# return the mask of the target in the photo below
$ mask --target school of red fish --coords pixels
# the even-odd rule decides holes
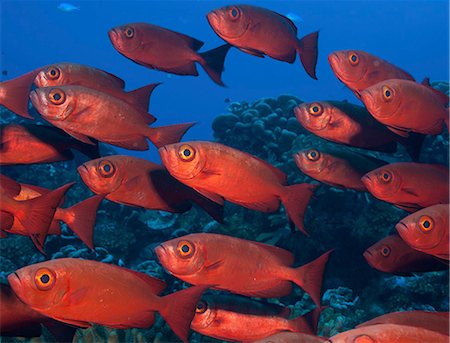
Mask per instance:
[[[311,230],[304,225],[303,218],[317,185],[308,183],[288,185],[286,176],[280,169],[250,154],[218,143],[203,141],[179,142],[194,122],[152,127],[157,118],[148,112],[151,92],[160,84],[154,83],[132,91],[125,91],[125,82],[116,76],[90,66],[64,62],[40,67],[22,76],[0,83],[0,104],[23,118],[34,119],[29,112],[29,101],[49,125],[9,124],[1,126],[0,165],[49,163],[73,159],[73,148],[92,159],[77,168],[82,180],[95,195],[71,207],[64,207],[65,197],[73,182],[50,189],[20,183],[5,175],[0,175],[0,236],[26,235],[44,255],[46,236],[61,234],[60,222],[64,222],[89,248],[94,249],[93,233],[98,206],[104,199],[124,205],[178,213],[187,212],[195,203],[217,221],[222,222],[225,200],[259,212],[276,212],[283,205],[290,224],[308,236]],[[294,255],[289,251],[263,243],[212,233],[194,233],[164,242],[154,249],[159,262],[171,275],[193,286],[164,296],[165,282],[143,273],[106,263],[72,258],[53,259],[21,268],[8,276],[9,285],[1,284],[0,336],[40,336],[42,324],[60,341],[71,341],[76,328],[87,328],[95,324],[121,329],[152,327],[157,311],[183,342],[188,342],[190,329],[207,336],[235,342],[342,342],[365,343],[412,342],[449,342],[449,313],[413,311],[386,314],[333,337],[317,337],[317,326],[321,310],[321,289],[324,270],[332,250],[316,254],[318,258],[294,268]],[[419,83],[407,72],[380,58],[358,49],[332,52],[327,58],[336,77],[352,91],[365,107],[332,100],[303,103],[295,108],[295,116],[306,130],[337,145],[335,150],[306,149],[295,154],[294,160],[300,170],[311,178],[334,187],[366,192],[409,213],[395,227],[398,234],[389,236],[367,249],[364,256],[370,266],[383,272],[399,275],[448,269],[449,251],[449,168],[442,165],[420,163],[420,150],[425,135],[438,135],[449,125],[448,96],[432,88],[427,79]],[[297,55],[307,74],[315,80],[318,51],[318,31],[298,39],[296,25],[286,17],[271,10],[250,5],[233,5],[211,11],[207,16],[210,27],[227,43],[208,51],[199,52],[204,43],[186,35],[148,23],[131,23],[115,27],[108,32],[111,43],[120,54],[145,67],[179,75],[197,75],[198,63],[216,84],[223,85],[221,76],[227,52],[233,47],[252,55],[293,63]],[[253,300],[248,297],[275,298],[289,295],[295,285],[305,290],[317,307],[305,316],[290,318],[290,309]],[[148,140],[158,149],[163,165],[130,156],[99,156],[98,141],[133,150],[149,150]],[[362,153],[342,150],[339,144],[393,154],[398,144],[404,145],[413,161],[390,163]],[[207,289],[222,290],[245,297],[213,296],[200,298]]]

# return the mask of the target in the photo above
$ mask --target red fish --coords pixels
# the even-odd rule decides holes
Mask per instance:
[[[428,207],[414,213],[401,220],[396,226],[397,231],[405,242],[412,248],[424,253],[448,260],[449,260],[449,204],[441,204]]]
[[[280,248],[261,243],[217,234],[200,233],[183,236],[163,243],[155,248],[155,252],[162,265],[174,276],[186,282],[196,285],[213,285],[215,289],[226,290],[236,294],[265,298],[286,296],[292,291],[292,281],[309,294],[317,306],[320,307],[320,293],[324,268],[331,251],[324,254],[315,260],[297,268],[291,267],[294,261],[294,257],[290,252]]]
[[[146,138],[150,139],[154,145],[158,147],[179,141],[186,131],[191,127],[194,123],[180,124],[154,128],[146,126],[154,121],[152,116],[145,112],[139,110],[125,102],[108,94],[80,86],[61,86],[57,88],[49,87],[39,88],[31,92],[30,97],[33,104],[43,117],[53,125],[62,129],[75,138],[85,143],[92,144],[91,138],[127,149],[136,150],[145,150],[149,148]]]
[[[388,129],[372,117],[370,113],[363,107],[346,102],[332,101],[318,101],[320,102],[304,103],[297,106],[294,110],[297,119],[304,128],[314,134],[320,137],[336,143],[343,144],[354,147],[390,153],[397,152],[397,142],[405,146],[408,152],[414,160],[418,159],[424,136],[420,135],[413,136],[408,139],[395,134]]]
[[[128,103],[143,111],[147,111],[152,92],[160,83],[151,84],[129,92],[124,91],[125,83],[123,80],[112,74],[97,68],[79,64],[63,62],[42,67],[35,78],[34,83],[37,87],[54,87],[66,85],[76,85],[94,89],[104,93],[107,93]],[[28,93],[26,96],[28,102]]]
[[[363,176],[362,181],[372,195],[379,199],[393,204],[396,206],[409,212],[414,212],[422,208],[437,204],[447,204],[449,201],[449,171],[447,167],[436,164],[431,164],[407,162],[400,162],[387,165],[372,171]]]
[[[430,86],[426,86],[409,80],[391,79],[380,82],[364,90],[361,94],[361,98],[364,104],[373,117],[397,134],[407,137],[410,132],[435,135],[440,134],[443,129],[444,123],[449,127],[449,108],[448,110],[449,97],[445,94],[435,89]]]
[[[237,342],[250,342],[267,337],[275,333],[283,331],[310,333],[312,332],[307,316],[301,316],[290,320],[284,317],[275,314],[265,313],[259,309],[253,311],[251,302],[243,308],[241,302],[235,307],[232,300],[228,297],[221,298],[217,297],[206,297],[197,304],[196,313],[191,323],[191,328],[200,334],[222,340]]]
[[[367,88],[381,81],[392,79],[402,79],[415,81],[410,74],[396,66],[378,57],[363,51],[357,50],[343,50],[331,53],[328,57],[329,63],[336,77],[355,93],[356,97],[360,97],[360,93]]]
[[[231,46],[227,44],[206,52],[198,53],[198,50],[202,47],[204,43],[196,39],[180,33],[158,26],[146,23],[131,23],[111,29],[108,33],[111,42],[114,47],[119,53],[140,65],[178,75],[190,75],[197,76],[198,74],[196,63],[201,65],[216,84],[223,85],[221,78],[225,56]]]
[[[266,338],[252,342],[253,343],[311,343],[323,343],[330,342],[328,339],[321,337],[307,334],[303,333],[281,332]]]
[[[388,163],[387,162],[365,155],[354,152],[341,150],[337,151],[320,151],[316,149],[303,150],[294,155],[294,159],[299,169],[304,173],[310,177],[334,187],[353,189],[359,191],[367,191],[360,178],[368,172]]]
[[[0,195],[2,200],[0,203],[0,212],[2,214],[0,221],[2,227],[7,222],[11,222],[11,218],[3,219],[4,214],[9,214],[18,220],[23,227],[27,228],[28,235],[39,250],[44,253],[43,248],[45,239],[56,210],[60,203],[65,193],[74,183],[70,183],[48,193],[30,200],[20,201],[14,199],[20,192],[21,188],[20,184],[5,176],[0,174]]]
[[[210,25],[217,35],[232,45],[247,53],[260,57],[268,56],[272,58],[290,63],[294,63],[297,53],[303,66],[310,77],[317,79],[315,70],[317,62],[318,50],[318,32],[314,32],[300,39],[297,38],[297,27],[290,19],[278,13],[264,8],[248,5],[231,5],[214,10],[207,14],[207,18]]]
[[[289,218],[300,230],[306,234],[303,224],[303,216],[315,186],[310,184],[300,184],[287,186],[287,178],[284,173],[267,162],[249,154],[218,143],[201,141],[168,145],[160,148],[159,152],[164,165],[173,177],[219,204],[223,204],[225,200],[238,204],[247,208],[264,212],[274,212],[279,209],[280,201],[284,204]]]
[[[48,261],[24,267],[9,275],[8,280],[15,293],[26,304],[39,313],[68,324],[84,328],[97,324],[117,329],[136,328],[148,328],[153,325],[155,318],[155,312],[159,312],[179,337],[186,343],[189,330],[190,323],[195,313],[195,307],[206,287],[193,287],[162,297],[158,296],[165,288],[165,282],[143,273],[109,264],[93,261],[70,258],[62,258]]]
[[[398,235],[390,235],[381,240],[370,247],[362,254],[370,266],[380,271],[397,275],[407,276],[413,273],[446,270],[448,269],[448,265],[445,263],[429,255],[413,249],[406,244]]]
[[[440,343],[448,343],[449,337],[446,335],[433,331],[424,329],[420,327],[392,324],[379,324],[375,325],[365,326],[359,328],[343,332],[328,339],[332,343],[411,343],[423,343],[427,342]]]
[[[94,249],[93,238],[93,234],[96,217],[97,209],[104,197],[102,196],[94,196],[67,208],[58,207],[55,212],[52,222],[46,235],[61,235],[61,229],[59,225],[59,221],[64,222],[89,248]],[[40,187],[24,184],[20,184],[20,193],[13,198],[18,201],[25,201],[39,197],[50,192],[50,190]],[[29,236],[29,230],[13,217],[11,224],[2,225],[0,229],[9,234],[17,234],[25,236]],[[2,216],[9,215],[6,213],[2,213]],[[62,198],[60,206],[64,202]]]
[[[105,195],[107,199],[117,203],[149,209],[160,210],[177,213],[187,212],[192,206],[192,202],[196,203],[204,209],[215,219],[219,221],[223,221],[223,206],[217,204],[176,180],[161,166],[146,160],[129,156],[117,155],[90,161],[78,167],[78,171],[85,184],[95,193]]]
[[[27,125],[9,124],[7,125],[0,125],[0,165],[46,163],[70,160],[74,157],[70,149],[76,149],[90,158],[99,158],[98,144],[94,145],[86,144],[74,139],[61,130],[54,127],[41,125]]]
[[[367,326],[371,326],[377,324],[393,324],[417,327],[441,333],[445,335],[449,336],[449,312],[412,311],[404,311],[402,312],[394,312],[383,315],[358,325],[357,328]]]

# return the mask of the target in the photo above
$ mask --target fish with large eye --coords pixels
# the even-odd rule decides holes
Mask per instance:
[[[60,105],[64,103],[66,99],[66,95],[64,91],[60,89],[55,88],[55,89],[50,90],[49,94],[48,92],[48,97],[51,102],[56,105]]]
[[[131,27],[125,27],[123,31],[125,36],[128,38],[133,38],[134,36],[134,29]]]
[[[309,113],[314,116],[320,116],[323,112],[323,106],[319,103],[312,103],[309,107]]]
[[[98,168],[100,175],[101,175],[106,178],[112,177],[114,174],[116,170],[116,169],[113,163],[107,160],[101,160],[99,163]]]
[[[177,250],[180,257],[183,258],[188,258],[192,256],[195,252],[195,248],[193,244],[191,242],[187,241],[180,241],[178,244]]]
[[[314,149],[309,151],[306,154],[307,158],[311,161],[316,161],[320,159],[321,155],[319,151]]]
[[[46,291],[51,289],[55,284],[56,280],[56,276],[54,272],[47,268],[42,268],[38,270],[37,269],[34,279],[36,286],[39,290]]]
[[[60,76],[61,74],[61,72],[59,68],[54,66],[49,66],[45,72],[45,74],[49,79],[53,80],[57,80]]]
[[[187,162],[189,162],[193,160],[195,156],[196,152],[194,148],[189,145],[185,144],[179,147],[179,155],[181,160]]]

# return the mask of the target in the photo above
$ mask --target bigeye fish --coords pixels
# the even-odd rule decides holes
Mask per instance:
[[[206,287],[193,287],[161,297],[159,295],[166,286],[165,282],[143,273],[109,264],[100,262],[73,258],[62,258],[26,266],[9,275],[8,280],[13,290],[20,299],[34,310],[44,315],[59,321],[82,328],[87,328],[97,324],[112,328],[122,329],[133,328],[150,328],[155,322],[155,312],[159,312],[180,339],[187,342],[190,323],[195,313],[195,307]]]
[[[77,169],[83,181],[94,193],[103,195],[109,200],[121,204],[149,209],[166,211],[176,213],[182,213],[191,209],[192,203],[196,203],[218,221],[223,221],[223,207],[198,193],[172,177],[164,167],[146,160],[134,157],[121,155],[115,155],[86,162]]]
[[[252,342],[253,343],[300,343],[298,342],[307,343],[324,343],[331,342],[327,339],[322,337],[301,333],[285,332],[281,332],[263,339]]]
[[[372,195],[379,199],[393,204],[396,206],[409,212],[414,212],[422,208],[437,204],[447,204],[449,201],[449,169],[443,165],[408,162],[399,162],[386,165],[370,172],[363,176],[362,181]]]
[[[288,217],[303,233],[307,234],[304,228],[303,219],[308,203],[316,186],[307,183],[288,186],[286,175],[281,171],[267,162],[249,154],[218,143],[204,141],[186,142],[186,143],[167,145],[159,149],[159,153],[164,165],[172,176],[212,200],[220,204],[226,200],[253,210],[264,212],[275,212],[280,208],[280,200],[285,207]]]
[[[286,17],[276,12],[260,7],[249,5],[231,5],[208,12],[207,19],[210,25],[217,35],[228,43],[249,54],[260,57],[268,56],[275,59],[290,63],[294,62],[298,53],[303,67],[310,77],[317,79],[315,70],[317,62],[318,50],[318,32],[314,32],[300,39],[297,38],[297,28],[293,21]]]
[[[98,144],[94,145],[82,143],[68,135],[63,131],[55,127],[49,126],[29,124],[8,124],[6,125],[0,125],[0,165],[30,164],[41,163],[46,163],[70,160],[74,158],[71,148],[78,150],[90,158],[99,158]]]
[[[413,160],[418,160],[424,136],[420,135],[412,136],[408,139],[395,134],[376,120],[373,117],[364,107],[356,105],[343,101],[315,101],[317,102],[303,103],[294,108],[294,112],[297,119],[304,128],[314,134],[320,137],[333,142],[359,148],[389,153],[393,153],[397,151],[397,143],[404,145]]]
[[[145,150],[149,148],[146,137],[157,147],[179,141],[186,131],[191,127],[193,123],[180,124],[153,128],[146,126],[154,121],[154,117],[143,111],[138,110],[122,100],[105,93],[92,89],[80,86],[64,86],[37,88],[29,94],[33,104],[42,116],[53,125],[60,128],[78,140],[93,145],[91,138],[127,149],[136,150]]]
[[[355,93],[355,95],[360,99],[360,93],[367,88],[381,81],[392,79],[402,79],[415,81],[410,74],[396,66],[376,56],[360,50],[343,50],[330,53],[328,57],[328,61],[336,77]]]
[[[320,308],[320,294],[324,269],[331,251],[327,252],[311,262],[296,268],[292,267],[294,260],[293,254],[286,250],[274,246],[224,235],[208,233],[198,233],[184,236],[164,242],[155,248],[155,252],[160,262],[169,273],[186,282],[196,285],[212,285],[211,288],[223,290],[242,295],[265,298],[280,297],[290,294],[293,282],[309,294],[316,305]]]
[[[449,117],[449,97],[445,94],[431,87],[408,80],[392,79],[377,83],[361,92],[361,99],[366,107],[373,117],[394,132],[403,136],[408,136],[410,132],[435,135],[442,133],[444,122],[448,129]]]
[[[434,271],[447,270],[449,265],[425,253],[413,249],[407,244],[397,235],[391,235],[384,238],[368,248],[363,255],[369,265],[373,268],[383,272],[396,275],[407,276],[413,275],[413,273]]]
[[[377,168],[388,163],[373,157],[350,151],[340,150],[332,150],[332,151],[313,149],[307,149],[301,151],[294,155],[294,160],[299,169],[307,175],[319,181],[334,187],[352,189],[359,191],[367,191],[366,186],[361,182],[361,177],[368,172]]]
[[[311,314],[291,319],[271,313],[270,309],[265,312],[263,308],[259,308],[257,301],[248,301],[247,306],[243,306],[242,300],[235,304],[232,297],[208,296],[202,298],[197,305],[196,309],[196,313],[191,323],[191,329],[203,335],[215,338],[221,340],[236,342],[250,342],[267,337],[275,333],[283,331],[298,332],[308,333],[312,334],[312,329],[309,322]],[[252,310],[254,305],[257,310]]]
[[[119,53],[137,63],[146,67],[178,75],[187,75],[198,76],[196,63],[200,64],[214,82],[220,85],[224,85],[221,79],[225,57],[231,45],[226,44],[212,50],[200,53],[198,51],[204,43],[196,39],[183,34],[156,25],[145,23],[129,23],[109,30],[108,35],[111,42],[114,47]]]
[[[405,242],[412,248],[422,252],[428,254],[444,259],[449,260],[449,204],[440,204],[425,208],[410,215],[401,220],[396,226],[397,231]]]

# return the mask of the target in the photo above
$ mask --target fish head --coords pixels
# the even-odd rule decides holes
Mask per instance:
[[[445,220],[449,213],[441,210],[447,205],[435,205],[421,210],[411,214],[402,220],[396,225],[396,229],[402,238],[413,248],[421,250],[425,250],[432,249],[440,244],[445,236],[445,229],[448,229],[448,218]]]
[[[66,86],[60,87],[48,87],[38,88],[30,92],[30,98],[33,105],[44,118],[49,121],[64,121],[73,114],[76,108],[77,101],[77,97],[72,89],[71,89]]]
[[[191,276],[200,272],[205,265],[206,259],[205,260],[206,252],[195,234],[191,234],[167,241],[161,244],[155,248],[155,252],[161,264],[172,274],[176,276]]]
[[[211,326],[215,319],[217,314],[217,311],[212,301],[207,297],[203,297],[197,304],[194,317],[191,323],[191,328],[195,331],[199,331],[207,328]]]
[[[401,104],[402,94],[401,88],[395,79],[391,80],[382,81],[372,86],[367,88],[360,93],[362,102],[374,118],[386,124],[386,120],[394,116]]]
[[[395,169],[391,168],[387,165],[374,170],[364,175],[361,180],[371,194],[377,198],[386,201],[391,202],[391,200],[395,200],[395,195],[400,191],[402,183],[402,179],[399,173],[397,173]]]
[[[126,171],[126,162],[127,156],[110,156],[89,161],[79,166],[77,170],[84,183],[88,186],[90,190],[97,194],[108,194],[113,192],[119,188],[124,179],[124,174]]]
[[[299,169],[303,172],[308,175],[318,175],[323,172],[326,167],[327,167],[328,163],[327,155],[322,153],[318,149],[311,149],[303,150],[294,155],[294,159]]]
[[[21,301],[25,303],[35,310],[47,314],[49,310],[63,304],[66,296],[69,291],[69,284],[68,280],[69,274],[65,269],[63,259],[43,262],[27,266],[20,269],[8,276],[8,281],[15,293]]]
[[[39,71],[33,83],[38,87],[52,87],[56,86],[74,84],[77,80],[73,80],[74,69],[79,68],[79,65],[71,63],[56,63],[48,66]]]
[[[395,235],[391,235],[386,237],[373,245],[366,250],[363,255],[369,265],[378,270],[385,272],[393,272],[400,261],[405,255],[404,253],[409,251],[408,246],[402,240],[399,236]]]
[[[357,50],[343,50],[339,51],[336,51],[329,54],[328,59],[330,65],[336,77],[350,88],[353,89],[352,84],[362,80],[366,74],[367,70],[367,53]]]
[[[108,31],[108,35],[111,42],[115,49],[122,53],[129,53],[137,50],[141,45],[143,41],[142,25],[146,24],[134,23],[124,25],[113,28]]]
[[[212,28],[220,37],[226,41],[235,40],[243,36],[247,31],[250,25],[250,17],[247,12],[245,6],[231,5],[229,6],[223,7],[212,11],[207,14],[207,20]]]
[[[309,103],[303,103],[294,108],[294,112],[297,119],[304,128],[313,133],[319,131],[325,130],[330,122],[332,118],[332,108],[328,103],[324,102],[313,102]]]
[[[180,180],[189,180],[193,179],[201,173],[206,164],[206,155],[202,146],[201,142],[186,142],[182,143],[177,143],[163,146],[159,150],[160,157],[164,165],[168,170],[171,175]]]

